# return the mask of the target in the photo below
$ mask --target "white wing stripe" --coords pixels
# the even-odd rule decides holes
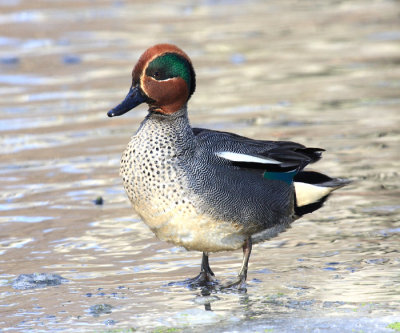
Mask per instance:
[[[214,153],[218,156],[225,159],[236,162],[258,163],[265,164],[281,164],[281,162],[268,158],[263,158],[249,155],[245,154],[231,152],[223,151],[224,152],[220,152]]]

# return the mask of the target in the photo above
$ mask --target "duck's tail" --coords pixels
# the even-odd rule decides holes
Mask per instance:
[[[310,171],[301,171],[294,177],[295,195],[296,202],[295,203],[295,214],[299,217],[305,214],[310,213],[322,207],[323,204],[334,190],[338,189],[350,183],[351,181],[347,179],[337,178],[331,178],[321,173]]]

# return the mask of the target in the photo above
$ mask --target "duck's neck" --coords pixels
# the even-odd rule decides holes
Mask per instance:
[[[171,145],[177,153],[185,153],[193,149],[195,137],[191,128],[187,113],[187,105],[184,105],[180,110],[170,115],[166,115],[159,113],[150,111],[140,126],[137,133],[138,135],[142,132],[151,133],[157,141],[165,141],[166,144]]]

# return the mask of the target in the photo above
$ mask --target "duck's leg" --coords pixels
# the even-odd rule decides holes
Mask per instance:
[[[246,241],[243,246],[243,261],[241,269],[238,276],[242,284],[244,284],[247,278],[248,265],[252,249],[252,240],[250,235]]]
[[[237,280],[222,287],[223,288],[227,288],[236,287],[239,289],[245,289],[245,285],[247,277],[248,265],[250,256],[252,249],[252,241],[251,237],[252,236],[248,237],[243,246],[243,261]]]
[[[203,252],[201,267],[201,272],[205,272],[209,275],[213,277],[215,275],[211,269],[209,265],[209,261],[208,252]]]
[[[202,286],[215,282],[215,275],[211,269],[209,265],[209,261],[208,254],[207,252],[203,252],[202,260],[201,265],[201,270],[199,274],[195,277],[186,281],[188,282],[189,286],[193,286],[194,287],[198,286]]]

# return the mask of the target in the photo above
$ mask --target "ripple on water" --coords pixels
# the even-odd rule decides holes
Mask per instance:
[[[35,22],[36,23],[42,22],[44,19],[44,15],[42,11],[26,10],[28,11],[23,11],[13,12],[6,14],[1,14],[0,17],[0,24],[21,23],[31,23]]]
[[[38,223],[54,219],[54,217],[50,216],[1,216],[0,219],[0,223],[9,222],[32,223]]]
[[[2,255],[9,250],[14,249],[19,249],[34,241],[34,238],[31,237],[21,238],[12,237],[8,239],[0,240],[0,255]]]
[[[371,34],[367,37],[373,40],[386,41],[395,41],[400,40],[400,31],[398,30],[394,30],[390,31],[385,31]]]
[[[23,86],[30,85],[40,85],[47,84],[50,82],[44,77],[42,77],[30,75],[17,75],[19,74],[8,75],[2,74],[4,75],[0,75],[0,83],[4,84],[19,85]]]
[[[30,208],[43,206],[47,206],[49,203],[49,201],[35,201],[27,203],[25,202],[17,203],[10,203],[0,204],[0,211],[5,211],[21,209],[26,208]],[[13,200],[10,197],[9,200]],[[22,222],[20,218],[19,220],[21,222]],[[0,216],[0,220],[1,222],[1,218]],[[23,216],[22,221],[24,218]],[[23,197],[21,196],[20,196],[18,197]],[[12,198],[15,199],[15,198],[16,197]],[[13,220],[11,221],[16,221],[14,220]],[[37,222],[42,222],[40,221],[39,221]]]
[[[12,38],[1,36],[0,37],[0,46],[18,46],[20,42],[20,40],[16,38]]]
[[[0,64],[5,65],[15,65],[19,64],[20,60],[17,56],[1,56],[0,59]]]

